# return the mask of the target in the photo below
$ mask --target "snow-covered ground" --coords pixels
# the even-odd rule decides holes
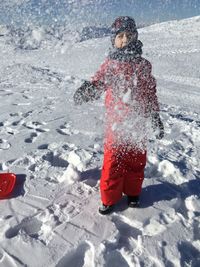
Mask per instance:
[[[166,135],[162,141],[151,140],[149,144],[148,162],[145,173],[146,177],[141,198],[141,209],[127,209],[125,199],[121,201],[111,215],[105,216],[98,215],[99,195],[99,182],[103,153],[103,128],[104,114],[103,99],[80,107],[74,107],[72,96],[78,86],[82,83],[82,79],[88,79],[98,68],[107,53],[110,42],[109,38],[95,39],[79,43],[66,45],[62,47],[31,51],[16,50],[14,46],[6,44],[5,37],[0,37],[0,99],[1,103],[0,122],[0,171],[8,171],[17,173],[17,185],[11,198],[7,200],[0,200],[0,267],[17,267],[21,266],[36,267],[103,267],[151,266],[160,267],[200,266],[200,203],[199,199],[200,187],[200,114],[200,71],[199,67],[200,57],[200,16],[185,20],[161,23],[140,30],[140,38],[144,44],[144,56],[153,63],[153,72],[158,82],[158,94],[161,104],[161,115],[164,122]]]

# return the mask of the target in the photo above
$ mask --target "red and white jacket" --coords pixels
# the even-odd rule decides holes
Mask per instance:
[[[134,113],[142,117],[140,118],[148,118],[150,115],[159,111],[159,106],[156,91],[156,81],[152,74],[152,67],[150,62],[142,57],[138,57],[130,61],[121,61],[107,58],[100,68],[92,78],[91,83],[98,89],[106,92],[105,102],[106,110],[106,116],[107,132],[106,130],[107,141],[113,142],[115,134],[114,123],[122,123],[127,119],[131,122],[130,116],[135,116]]]

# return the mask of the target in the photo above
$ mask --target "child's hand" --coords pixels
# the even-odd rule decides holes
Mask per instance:
[[[80,105],[84,102],[89,102],[87,101],[95,100],[99,98],[101,93],[99,89],[98,91],[97,89],[91,82],[87,81],[86,81],[78,88],[73,97],[76,105]]]
[[[86,91],[87,83],[88,82],[84,82],[76,91],[73,97],[75,105],[80,105],[84,102],[88,102],[88,98],[85,92]]]
[[[157,135],[156,133],[156,138],[160,140],[164,137],[164,127],[163,123],[160,118],[159,113],[153,113],[152,116],[152,128],[155,129],[153,130],[157,132],[158,131]]]

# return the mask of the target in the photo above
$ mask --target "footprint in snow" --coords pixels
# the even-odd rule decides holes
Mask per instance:
[[[19,234],[24,234],[41,241],[42,242],[46,244],[52,239],[53,235],[53,231],[60,225],[64,222],[68,221],[68,216],[64,214],[59,205],[52,205],[46,208],[46,209],[39,212],[33,216],[24,218],[21,222],[13,227],[9,228],[5,233],[5,236],[7,239],[11,239],[15,237]]]
[[[131,221],[124,216],[113,215],[112,218],[112,222],[116,225],[117,231],[114,237],[111,241],[107,240],[102,243],[104,248],[101,256],[104,260],[106,267],[113,266],[122,266],[129,267],[131,261],[135,267],[132,259],[140,257],[143,253],[144,249],[142,245],[142,226],[141,222],[135,221]],[[125,253],[130,250],[133,253]]]
[[[6,127],[5,131],[7,134],[14,135],[18,133],[19,133],[19,131],[10,127]]]
[[[66,214],[60,205],[52,204],[54,205],[51,205],[44,210],[39,213],[39,214],[35,216],[37,220],[41,222],[41,228],[39,232],[38,233],[38,239],[44,243],[47,244],[50,242],[53,237],[58,226],[62,225],[64,223],[68,222],[69,218],[68,214]]]
[[[21,120],[17,120],[11,123],[13,124],[10,125],[15,126],[22,125],[24,122],[23,118],[22,120],[20,119]]]
[[[7,120],[3,122],[0,122],[0,125],[1,131],[7,134],[11,134],[14,135],[18,133],[19,132],[16,128],[16,126],[21,125],[25,122],[24,121],[20,119],[21,120],[11,121]]]
[[[50,131],[48,128],[36,128],[36,131],[40,133],[44,133]]]
[[[6,150],[10,148],[11,147],[10,143],[6,140],[4,139],[0,139],[0,150]]]
[[[16,117],[21,115],[21,113],[19,112],[15,112],[17,113],[10,113],[9,116],[12,117]]]
[[[29,129],[35,129],[43,125],[44,124],[36,121],[30,121],[26,123],[23,125]]]
[[[67,124],[61,125],[59,129],[57,129],[57,132],[63,135],[68,135],[70,136],[74,134],[78,134],[79,132],[78,130],[72,129],[71,125],[66,123]]]
[[[55,167],[59,167],[64,168],[68,167],[69,164],[67,160],[63,159],[60,155],[58,155],[53,152],[48,152],[48,153],[42,156],[42,158],[43,160],[48,162],[48,164],[49,162],[51,166]]]
[[[33,97],[28,95],[22,94],[22,97],[26,99],[32,99]]]
[[[0,93],[1,97],[13,95],[13,92],[12,91],[8,89],[9,90],[1,90]]]
[[[134,220],[135,221],[130,221],[129,219],[124,216],[113,215],[112,218],[113,223],[115,224],[118,231],[115,242],[110,243],[106,241],[106,248],[107,248],[112,251],[117,249],[118,250],[123,249],[132,251],[134,255],[141,255],[142,253],[141,239],[143,227],[141,222]]]
[[[42,226],[42,222],[37,219],[34,217],[28,217],[24,219],[23,219],[20,224],[17,225],[8,229],[5,234],[6,238],[11,239],[18,235],[18,234],[23,232],[24,233],[32,237],[38,237],[38,233],[40,230]]]
[[[177,216],[175,211],[173,208],[168,211],[164,213],[160,213],[158,217],[157,216],[150,218],[146,224],[144,226],[143,235],[149,236],[153,236],[158,235],[167,230],[167,227],[172,224],[176,221],[178,220],[178,216]]]
[[[32,121],[30,121],[28,122],[24,124],[23,124],[26,128],[31,129],[33,129],[39,132],[48,132],[49,130],[50,129],[40,128],[44,125],[46,125],[46,123],[42,122]]]
[[[48,145],[50,144],[42,144],[39,146],[38,147],[39,150],[43,150],[48,149]]]
[[[143,235],[150,236],[154,236],[159,234],[165,231],[166,229],[166,227],[159,222],[160,221],[154,220],[151,219],[149,224],[147,224],[144,228]]]
[[[188,214],[188,218],[191,220],[192,220],[197,216],[195,215],[200,215],[200,205],[199,198],[196,196],[193,195],[188,197],[185,200],[185,205],[188,211],[187,214]]]
[[[35,122],[36,123],[29,122],[31,123],[28,123],[24,126],[30,129],[34,129],[35,131],[36,132],[32,132],[30,135],[30,137],[25,139],[24,141],[27,143],[31,143],[35,142],[37,137],[42,133],[48,132],[50,130],[48,129],[40,128],[40,124],[41,126],[42,124]]]
[[[73,266],[80,267],[87,266],[94,267],[94,247],[89,242],[85,242],[81,244],[80,244],[77,249],[72,251],[67,254],[62,258],[60,260],[57,264],[56,267],[60,267]]]
[[[38,134],[34,132],[30,134],[30,137],[25,139],[24,142],[28,143],[32,143],[35,142],[35,141],[38,136]]]
[[[31,110],[21,115],[24,116],[22,117],[26,118],[32,114],[34,112]]]

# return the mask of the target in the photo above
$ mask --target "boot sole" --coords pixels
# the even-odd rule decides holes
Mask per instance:
[[[111,213],[113,211],[114,207],[113,205],[112,207],[111,207],[108,209],[104,211],[103,211],[99,209],[99,213],[102,215],[106,215]]]

